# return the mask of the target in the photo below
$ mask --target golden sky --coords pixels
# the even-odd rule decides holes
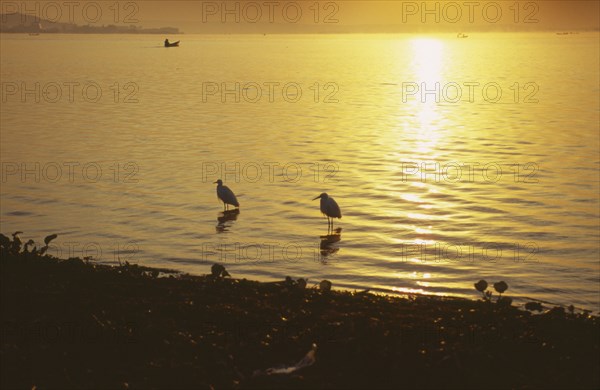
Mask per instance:
[[[146,27],[174,26],[187,33],[234,33],[247,32],[251,33],[368,32],[505,31],[520,31],[594,29],[599,28],[600,1],[595,0],[491,1],[346,1],[286,1],[273,0],[199,1],[120,1],[117,8],[114,1],[75,1],[70,2],[54,1],[1,1],[3,13],[16,10],[30,14],[36,14],[63,22],[73,21],[79,24],[130,24]]]

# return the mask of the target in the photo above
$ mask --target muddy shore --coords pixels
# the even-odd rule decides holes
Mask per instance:
[[[177,389],[234,388],[600,388],[600,322],[597,316],[548,307],[537,315],[516,307],[479,299],[475,290],[473,300],[419,296],[403,298],[344,291],[329,291],[300,284],[293,280],[268,283],[211,275],[191,276],[129,264],[113,267],[77,259],[62,260],[37,254],[14,253],[3,247],[0,262],[2,329],[0,360],[2,388],[93,388],[114,389],[161,388]]]

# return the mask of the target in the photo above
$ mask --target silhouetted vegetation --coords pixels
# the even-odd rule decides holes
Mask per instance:
[[[218,388],[432,388],[599,388],[599,318],[558,307],[534,315],[509,304],[491,304],[490,299],[476,300],[422,296],[407,298],[374,295],[364,291],[359,293],[335,291],[327,279],[308,288],[306,279],[287,278],[279,282],[262,283],[231,277],[223,265],[206,264],[207,276],[192,276],[125,263],[113,267],[75,258],[61,260],[39,252],[34,241],[23,244],[17,231],[11,237],[0,235],[0,260],[2,325],[0,387],[5,388]],[[475,286],[486,297],[487,282],[481,281]],[[500,295],[508,286],[499,282],[493,286]],[[46,247],[57,235],[49,235],[44,242]]]
[[[501,282],[494,283],[493,287],[499,294],[495,304],[509,306],[512,304],[512,299],[507,297],[502,297],[502,293],[504,293],[508,288],[508,284],[503,281],[499,281]],[[481,280],[474,284],[475,288],[482,293],[483,300],[487,302],[491,302],[493,294],[492,292],[487,290],[488,284],[486,280]]]

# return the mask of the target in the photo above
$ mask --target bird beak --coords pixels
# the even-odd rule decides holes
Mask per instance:
[[[313,200],[319,199],[321,196],[320,195],[315,198]]]
[[[213,183],[213,184],[217,184],[219,182],[216,181],[214,182]]]

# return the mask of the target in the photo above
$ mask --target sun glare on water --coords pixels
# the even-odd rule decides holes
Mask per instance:
[[[444,59],[444,44],[440,40],[429,38],[417,38],[411,41],[411,45],[413,52],[413,66],[418,82],[434,83],[440,81],[441,75],[441,71]]]
[[[408,103],[412,105],[411,109],[416,119],[416,124],[415,128],[417,132],[416,137],[419,141],[417,147],[417,151],[425,156],[430,155],[434,150],[440,136],[438,129],[441,117],[436,101],[435,92],[436,83],[440,83],[442,78],[442,73],[444,61],[444,45],[442,41],[430,38],[416,38],[411,43],[413,58],[411,65],[414,82],[419,89],[419,93],[413,99],[409,99]]]

